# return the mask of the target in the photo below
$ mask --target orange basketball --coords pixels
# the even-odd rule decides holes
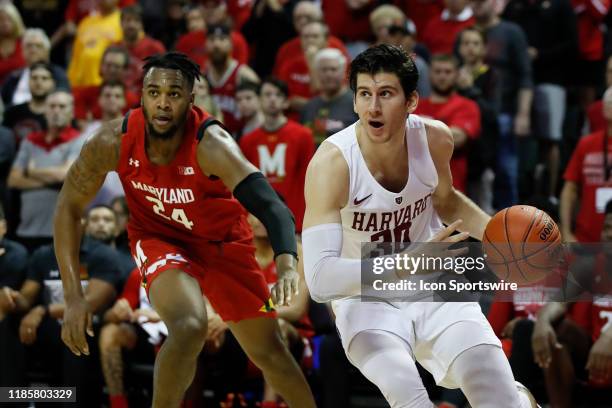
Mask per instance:
[[[560,259],[561,241],[561,235],[558,227],[548,214],[534,207],[523,205],[517,205],[505,209],[497,213],[486,226],[483,243],[487,263],[491,270],[501,279],[521,285],[530,285],[542,280],[548,273],[555,269]]]

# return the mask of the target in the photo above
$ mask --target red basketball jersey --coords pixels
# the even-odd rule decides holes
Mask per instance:
[[[236,89],[238,82],[238,73],[242,65],[233,60],[224,75],[218,81],[214,81],[208,72],[207,76],[211,85],[211,92],[213,99],[223,114],[223,121],[226,128],[232,133],[238,132],[241,128],[241,119],[235,99]]]
[[[141,108],[130,111],[124,121],[120,155],[117,170],[123,186],[130,213],[128,232],[131,242],[146,238],[158,238],[178,245],[214,241],[226,242],[251,239],[252,234],[246,219],[246,211],[219,180],[214,180],[203,174],[197,162],[196,153],[200,126],[210,116],[195,106],[188,114],[183,141],[173,161],[167,165],[155,165],[149,161],[145,148],[145,118]]]

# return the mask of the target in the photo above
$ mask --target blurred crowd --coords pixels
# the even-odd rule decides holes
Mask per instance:
[[[143,58],[172,49],[186,54],[200,65],[203,77],[196,83],[194,103],[220,119],[238,142],[245,156],[263,172],[294,214],[299,235],[305,208],[303,190],[306,168],[315,150],[327,137],[357,121],[346,76],[352,58],[372,44],[389,43],[402,47],[412,56],[419,71],[419,105],[414,113],[445,122],[453,133],[455,148],[451,164],[454,185],[490,214],[517,203],[536,205],[558,220],[565,242],[612,241],[612,174],[612,17],[609,0],[72,0],[4,1],[0,1],[0,219],[0,386],[38,384],[77,386],[81,406],[146,406],[149,402],[153,360],[168,331],[147,300],[127,244],[126,227],[129,213],[117,174],[110,173],[84,218],[81,277],[87,300],[95,315],[89,356],[75,357],[62,343],[63,292],[52,244],[52,226],[55,203],[66,173],[88,137],[104,124],[122,118],[129,109],[140,106]],[[503,339],[516,377],[535,390],[537,398],[555,407],[612,406],[612,299],[552,310],[540,300],[524,299],[485,308],[496,332]],[[321,407],[350,407],[360,395],[362,406],[380,406],[381,395],[346,360],[334,327],[331,310],[304,296],[278,314],[282,335],[306,373]],[[241,350],[221,318],[209,307],[209,338],[202,354],[197,376],[185,398],[184,406],[285,406]],[[259,262],[271,286],[276,280],[271,248],[264,228],[251,216]],[[550,332],[557,334],[561,351],[548,366],[534,357],[534,350]],[[442,407],[463,407],[466,401],[458,391],[441,391],[427,379],[428,389]],[[609,362],[595,370],[591,360]]]

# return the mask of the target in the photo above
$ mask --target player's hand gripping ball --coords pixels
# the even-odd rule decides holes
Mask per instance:
[[[562,248],[561,235],[558,227],[549,215],[535,207],[523,205],[518,205],[504,209],[493,216],[486,227],[483,239],[483,245],[488,266],[502,280],[516,283],[520,286],[531,285],[544,279],[548,273],[556,269],[562,257]]]

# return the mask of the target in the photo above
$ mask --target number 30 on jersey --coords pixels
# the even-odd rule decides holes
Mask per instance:
[[[181,224],[187,228],[188,230],[192,230],[194,223],[188,219],[186,214],[184,210],[180,208],[174,208],[170,216],[166,215],[165,208],[161,200],[154,197],[148,196],[144,196],[147,200],[153,203],[153,211],[158,215],[167,220],[174,221]]]

